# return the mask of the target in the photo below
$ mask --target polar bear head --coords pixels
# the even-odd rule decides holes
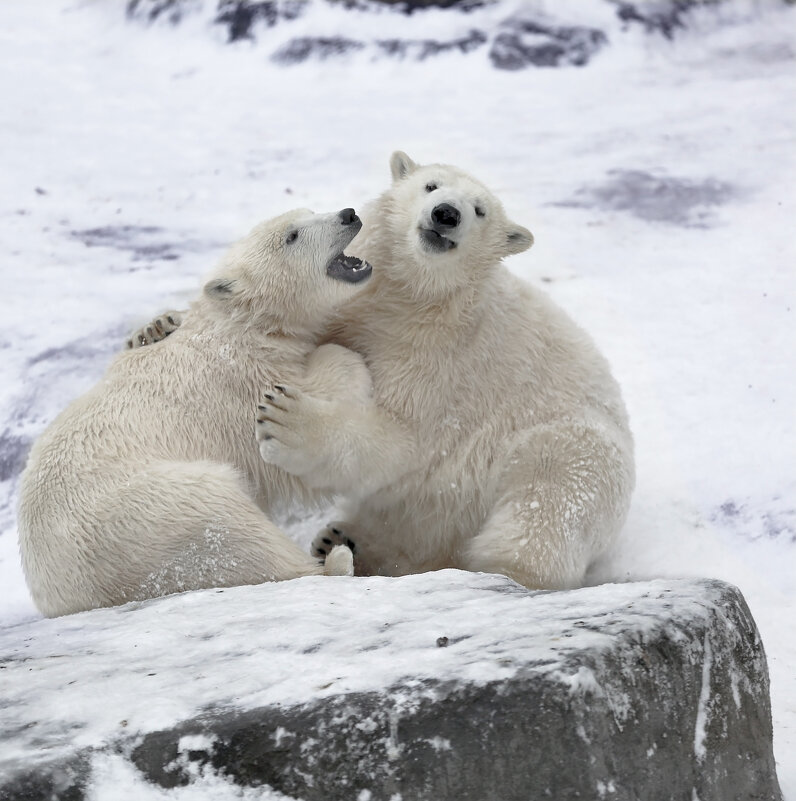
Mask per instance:
[[[222,260],[215,274],[204,286],[204,297],[225,313],[276,326],[287,332],[319,331],[335,308],[366,282],[371,273],[371,266],[357,258],[343,255],[344,250],[363,226],[353,209],[348,208],[338,212],[316,214],[306,209],[294,210],[258,225],[243,239],[234,245]]]
[[[412,258],[411,263],[402,265],[398,259],[390,259],[391,272],[413,269],[411,280],[424,282],[424,278],[441,290],[447,287],[452,289],[481,275],[503,257],[524,251],[532,245],[533,237],[530,231],[508,219],[500,202],[484,185],[460,169],[442,164],[418,165],[404,152],[396,151],[390,159],[393,184],[376,208],[389,218],[380,222],[387,227],[392,247]]]

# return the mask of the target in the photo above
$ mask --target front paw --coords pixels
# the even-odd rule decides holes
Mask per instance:
[[[322,443],[320,432],[324,427],[317,408],[319,402],[291,386],[275,385],[272,391],[265,393],[256,418],[256,435],[262,459],[294,475],[302,476],[308,474],[316,467]]]
[[[131,334],[126,343],[127,349],[133,349],[156,343],[166,338],[182,324],[182,316],[181,312],[172,310],[162,315],[146,325],[138,329]]]

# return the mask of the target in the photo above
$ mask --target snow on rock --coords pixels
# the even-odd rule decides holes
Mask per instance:
[[[450,570],[395,579],[308,578],[286,583],[189,593],[140,604],[21,624],[0,631],[0,709],[0,799],[99,798],[96,789],[123,775],[125,785],[164,794],[203,787],[210,793],[265,786],[277,794],[307,801],[345,799],[466,799],[589,798],[633,799],[697,797],[704,801],[734,798],[781,799],[774,767],[766,659],[757,629],[740,591],[728,584],[706,580],[676,580],[606,585],[556,594],[531,592],[503,577]]]

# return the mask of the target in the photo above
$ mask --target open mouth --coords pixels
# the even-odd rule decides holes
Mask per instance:
[[[369,263],[354,256],[347,256],[341,253],[333,259],[327,266],[326,273],[332,278],[350,283],[357,283],[366,279],[372,274],[372,267]]]
[[[430,229],[420,228],[420,238],[429,249],[438,252],[444,252],[453,249],[457,246],[456,242],[440,234],[436,230]]]

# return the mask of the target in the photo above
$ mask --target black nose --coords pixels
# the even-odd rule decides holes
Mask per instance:
[[[458,226],[461,219],[461,215],[458,209],[447,203],[443,203],[435,207],[432,212],[432,219],[438,226],[446,228],[454,228]]]
[[[355,210],[352,208],[347,208],[342,210],[338,214],[338,216],[342,222],[343,225],[350,225],[358,220]]]

